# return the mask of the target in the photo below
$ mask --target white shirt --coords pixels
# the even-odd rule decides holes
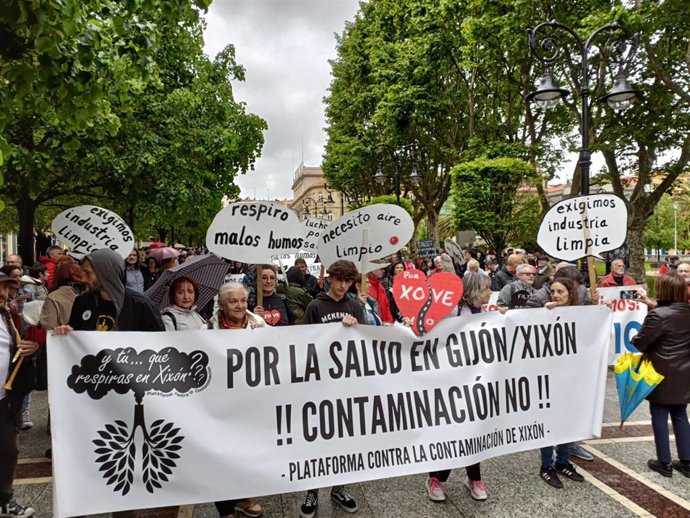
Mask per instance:
[[[4,317],[0,316],[0,400],[4,399],[6,395],[6,391],[3,387],[9,373],[11,357],[10,346],[11,341],[6,322]]]

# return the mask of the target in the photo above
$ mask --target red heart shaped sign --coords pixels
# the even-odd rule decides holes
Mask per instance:
[[[265,310],[264,313],[263,318],[268,325],[274,326],[279,323],[281,318],[281,314],[279,310],[274,309],[272,310]]]
[[[395,277],[393,289],[394,298],[401,314],[412,319],[412,329],[417,336],[421,336],[430,330],[456,307],[463,293],[463,286],[459,277],[453,273],[447,272],[436,273],[427,279],[425,273],[416,269],[403,271]]]

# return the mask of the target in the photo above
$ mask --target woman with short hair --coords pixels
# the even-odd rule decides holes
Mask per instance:
[[[686,279],[675,273],[658,276],[655,281],[655,290],[657,307],[648,313],[638,334],[632,338],[633,345],[649,358],[655,370],[664,377],[660,384],[646,397],[649,402],[656,449],[657,458],[648,460],[647,467],[666,477],[672,477],[673,469],[690,478],[690,427],[687,414],[687,405],[690,401],[690,306],[688,302],[688,291]],[[670,413],[679,460],[672,461],[669,439],[668,422]]]

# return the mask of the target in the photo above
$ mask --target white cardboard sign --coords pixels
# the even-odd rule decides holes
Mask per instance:
[[[406,245],[413,236],[414,226],[412,219],[406,210],[396,205],[384,204],[375,204],[348,213],[329,225],[327,229],[321,232],[318,244],[318,253],[323,265],[327,267],[337,260],[343,259],[353,261],[362,274],[385,266],[385,264],[371,262],[396,252]]]
[[[561,260],[571,261],[590,256],[601,257],[600,253],[619,248],[625,241],[627,229],[627,210],[624,200],[613,194],[598,194],[571,198],[560,202],[551,207],[542,220],[537,237],[538,244],[548,255]]]
[[[134,247],[134,235],[128,225],[114,212],[97,206],[89,205],[83,205],[68,209],[60,213],[52,222],[52,229],[58,240],[62,243],[69,246],[71,253],[78,256],[83,256],[99,249],[108,248],[119,254],[123,259],[127,257]]]
[[[248,263],[261,263],[270,262],[270,256],[296,253],[303,247],[305,230],[294,212],[281,204],[273,202],[240,202],[230,204],[217,214],[207,231],[206,245],[210,252],[225,258]]]
[[[304,221],[303,224],[306,230],[305,240],[303,250],[307,252],[317,253],[318,240],[322,232],[327,229],[331,221],[313,218],[311,218]]]

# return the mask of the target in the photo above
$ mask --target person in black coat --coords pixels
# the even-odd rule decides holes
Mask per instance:
[[[655,370],[664,376],[663,380],[648,396],[656,447],[657,459],[650,459],[647,464],[649,468],[667,477],[671,477],[674,469],[690,479],[690,425],[687,414],[687,405],[690,401],[690,306],[688,302],[687,284],[684,278],[674,273],[661,275],[655,280],[655,290],[658,306],[646,315],[641,331],[631,340],[635,347],[649,358]],[[672,461],[669,440],[668,421],[669,413],[671,417],[679,460]]]

